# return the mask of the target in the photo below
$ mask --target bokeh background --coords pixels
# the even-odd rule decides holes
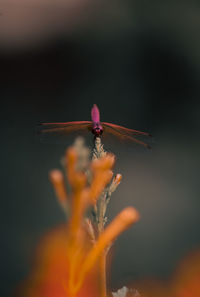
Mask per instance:
[[[17,285],[28,274],[34,250],[42,234],[64,221],[64,215],[58,205],[48,179],[48,170],[60,166],[60,160],[67,146],[73,141],[73,137],[69,138],[63,143],[41,141],[36,132],[36,127],[39,122],[86,120],[90,119],[90,108],[94,102],[99,106],[103,120],[150,132],[154,137],[151,151],[125,143],[111,142],[105,138],[105,148],[115,153],[117,157],[116,171],[123,174],[123,181],[113,197],[109,207],[109,218],[114,217],[124,206],[133,205],[141,212],[141,221],[120,237],[116,243],[113,252],[111,274],[109,278],[111,288],[116,289],[131,281],[150,277],[162,279],[166,279],[171,275],[179,260],[188,252],[200,246],[199,226],[200,222],[200,192],[199,188],[200,142],[199,136],[200,124],[199,80],[200,76],[200,6],[198,1],[188,0],[153,0],[149,1],[143,0],[102,0],[0,0],[0,33],[1,155],[1,205],[0,209],[1,233],[0,297],[8,297]],[[88,144],[92,145],[92,138],[88,137]]]

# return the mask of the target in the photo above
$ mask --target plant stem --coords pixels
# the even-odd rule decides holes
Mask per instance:
[[[96,212],[97,217],[97,221],[98,237],[104,230],[104,219],[106,203],[105,198],[106,193],[102,193],[98,205],[98,209]],[[104,250],[100,258],[100,279],[101,295],[102,297],[106,297],[107,296],[106,281],[106,262],[107,250]],[[101,143],[101,139],[97,137],[94,140],[93,159],[97,158],[98,159],[106,155],[106,153],[103,148],[103,146]]]

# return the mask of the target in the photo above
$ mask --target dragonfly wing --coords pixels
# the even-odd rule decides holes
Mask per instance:
[[[84,129],[87,133],[87,131],[92,129],[92,123],[89,121],[83,121],[79,122],[75,122],[57,123],[43,123],[41,124],[42,128],[39,131],[39,133],[43,134],[44,133],[53,133],[64,134],[68,134],[72,132],[79,131],[84,131]]]
[[[43,128],[56,128],[63,127],[61,128],[72,126],[82,126],[87,124],[91,124],[93,122],[89,121],[75,121],[71,122],[60,122],[44,123],[40,123],[39,126],[43,126]]]
[[[150,134],[146,132],[136,130],[127,128],[122,126],[110,123],[104,122],[101,124],[105,127],[109,127],[114,129],[122,133],[124,133],[130,135],[137,135],[150,136],[151,138],[151,134]]]
[[[107,132],[114,135],[119,138],[123,140],[126,140],[134,142],[138,144],[142,145],[147,148],[151,148],[151,146],[140,140],[139,140],[136,138],[123,132],[122,130],[119,130],[109,125],[103,125],[103,126],[105,130],[105,132]]]

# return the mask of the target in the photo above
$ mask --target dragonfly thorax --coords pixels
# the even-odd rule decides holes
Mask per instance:
[[[94,123],[93,125],[92,132],[96,137],[100,137],[98,136],[102,135],[103,131],[103,127],[98,123]]]

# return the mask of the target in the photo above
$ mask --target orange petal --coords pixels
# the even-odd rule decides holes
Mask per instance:
[[[113,240],[115,240],[117,236],[127,229],[130,225],[138,221],[139,217],[139,213],[138,212],[135,208],[131,207],[127,207],[118,214],[114,219],[106,228],[101,234],[96,244],[92,250],[91,250],[87,256],[80,272],[80,275],[79,282],[77,285],[77,287],[81,286],[82,283],[85,277],[85,276],[88,272],[93,266],[97,260],[99,256],[103,253],[105,248],[109,246]]]
[[[63,203],[66,202],[67,198],[67,195],[64,181],[64,177],[61,171],[59,170],[52,170],[49,175],[51,183],[52,183],[57,197],[59,201],[59,202]]]

